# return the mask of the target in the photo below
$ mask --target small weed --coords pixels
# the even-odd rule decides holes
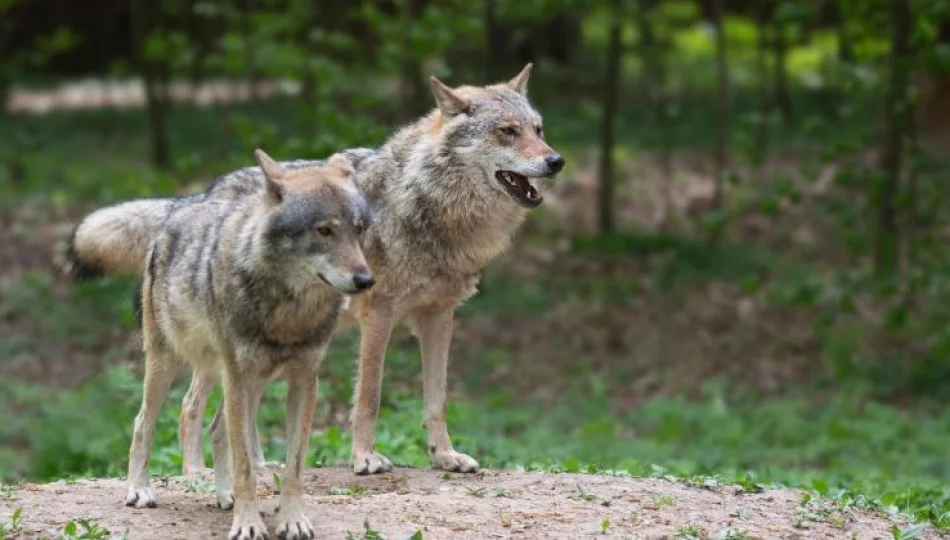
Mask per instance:
[[[729,528],[723,529],[716,533],[713,540],[752,540],[753,537],[748,534],[745,530],[733,528]]]
[[[569,496],[569,499],[574,500],[581,500],[589,502],[596,500],[595,496],[584,491],[581,485],[577,482],[575,493]]]
[[[909,540],[918,538],[922,535],[927,526],[927,523],[918,523],[903,529],[896,524],[892,526],[891,532],[893,540]]]
[[[328,494],[338,496],[352,496],[368,494],[375,491],[365,486],[358,486],[335,486],[328,489]]]
[[[214,493],[215,489],[215,485],[211,482],[199,477],[187,480],[185,486],[185,490],[189,492],[202,493]]]
[[[87,518],[78,518],[68,522],[57,536],[63,540],[102,540],[115,538],[108,529]],[[118,538],[126,538],[124,535]]]
[[[649,504],[644,507],[651,509],[657,509],[665,507],[674,506],[678,503],[675,497],[667,495],[660,495],[654,497]]]
[[[494,497],[497,498],[510,498],[510,495],[508,491],[504,488],[496,488],[492,491],[494,491]]]
[[[421,530],[417,530],[406,540],[423,540],[423,536]]]
[[[15,491],[18,490],[16,486],[8,484],[0,483],[0,500],[11,501],[16,499]]]
[[[5,539],[9,537],[12,537],[19,533],[21,527],[22,513],[22,508],[17,507],[7,522],[0,522],[0,539]]]
[[[469,495],[475,497],[479,498],[483,498],[486,492],[486,488],[482,486],[474,487],[476,486],[471,486],[466,488]]]
[[[275,472],[272,473],[272,478],[274,483],[276,487],[277,492],[280,492],[282,484],[282,477]]]
[[[696,524],[688,524],[679,527],[674,535],[674,540],[699,540],[708,538],[706,531],[700,526]]]
[[[608,531],[610,527],[610,523],[609,519],[603,519],[600,523],[599,525],[601,534],[607,534]]]
[[[368,519],[369,518],[364,518],[362,535],[348,531],[346,534],[346,540],[385,540],[385,537],[377,530],[373,529]],[[416,534],[419,534],[419,538],[421,538],[421,532],[417,531]],[[412,538],[417,538],[414,534]]]

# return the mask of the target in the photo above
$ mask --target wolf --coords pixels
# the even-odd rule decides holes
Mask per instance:
[[[391,471],[393,461],[374,450],[374,436],[386,348],[397,321],[406,321],[420,343],[424,376],[424,420],[433,467],[447,471],[476,472],[480,465],[472,457],[454,450],[445,420],[447,364],[456,307],[475,293],[481,271],[507,248],[529,212],[543,204],[542,181],[555,177],[563,168],[566,160],[545,142],[542,118],[528,100],[527,87],[532,67],[530,63],[510,81],[491,85],[450,87],[434,76],[429,80],[436,107],[425,116],[398,131],[378,149],[359,148],[342,151],[356,170],[355,182],[377,216],[363,236],[363,251],[378,282],[369,293],[356,296],[341,317],[339,329],[360,325],[360,351],[352,414],[352,468],[357,475]],[[210,198],[240,197],[245,189],[241,177],[229,177],[191,198],[142,200],[106,209],[87,218],[76,231],[68,255],[73,273],[78,275],[135,270],[143,266],[145,248],[156,225],[179,206]],[[187,462],[200,466],[200,432],[190,426],[203,414],[205,398],[214,384],[195,377],[183,405],[180,432]],[[303,166],[320,162],[295,162]]]
[[[135,420],[130,454],[126,506],[155,506],[155,496],[149,485],[147,466],[157,415],[174,378],[186,361],[199,376],[212,376],[223,384],[223,399],[212,423],[212,441],[218,506],[234,510],[230,540],[267,539],[267,530],[259,513],[249,447],[252,401],[259,400],[264,386],[281,370],[288,380],[286,468],[282,479],[277,537],[295,539],[314,538],[313,526],[303,511],[301,475],[315,406],[318,369],[337,324],[345,296],[369,291],[375,281],[360,246],[360,237],[372,220],[370,207],[352,182],[354,170],[347,159],[337,154],[321,166],[285,168],[258,149],[255,153],[259,167],[241,171],[249,190],[256,184],[259,189],[240,197],[207,198],[178,207],[155,233],[145,260],[141,293],[143,337],[146,365],[142,406]]]

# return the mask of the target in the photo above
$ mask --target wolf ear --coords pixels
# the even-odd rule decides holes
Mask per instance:
[[[527,84],[533,65],[532,63],[528,63],[522,70],[522,71],[507,83],[510,88],[524,96],[527,96]]]
[[[347,157],[338,153],[331,156],[328,161],[328,165],[332,166],[342,172],[348,177],[353,176],[355,172],[352,162]]]
[[[445,114],[449,116],[453,116],[468,111],[470,106],[469,100],[461,96],[454,90],[440,81],[433,75],[430,79],[430,87],[440,110]]]
[[[278,203],[283,200],[283,187],[279,182],[285,175],[286,170],[282,167],[260,148],[255,150],[255,157],[265,176],[265,180],[268,193],[274,201]]]

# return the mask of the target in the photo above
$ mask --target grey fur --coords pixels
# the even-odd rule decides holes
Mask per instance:
[[[313,414],[317,371],[338,321],[345,294],[359,293],[356,275],[370,275],[359,244],[367,204],[352,183],[352,166],[343,158],[334,156],[325,165],[284,168],[272,163],[264,175],[260,168],[239,170],[240,184],[218,183],[214,188],[171,211],[155,234],[146,257],[141,299],[146,368],[142,407],[136,419],[129,463],[127,506],[155,506],[154,494],[149,486],[147,465],[156,415],[176,374],[187,360],[196,380],[223,381],[224,395],[212,429],[218,506],[235,509],[230,539],[266,537],[266,528],[258,515],[249,445],[258,442],[253,418],[265,384],[279,372],[286,374],[289,386],[287,424],[288,452],[278,519],[279,537],[313,538],[313,526],[303,513],[301,475]],[[253,184],[259,189],[243,189]]]

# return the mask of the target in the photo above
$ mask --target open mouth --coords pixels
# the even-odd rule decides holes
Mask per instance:
[[[543,202],[543,198],[536,189],[525,176],[509,171],[499,171],[495,173],[495,178],[510,196],[520,205],[527,208],[535,208]]]

